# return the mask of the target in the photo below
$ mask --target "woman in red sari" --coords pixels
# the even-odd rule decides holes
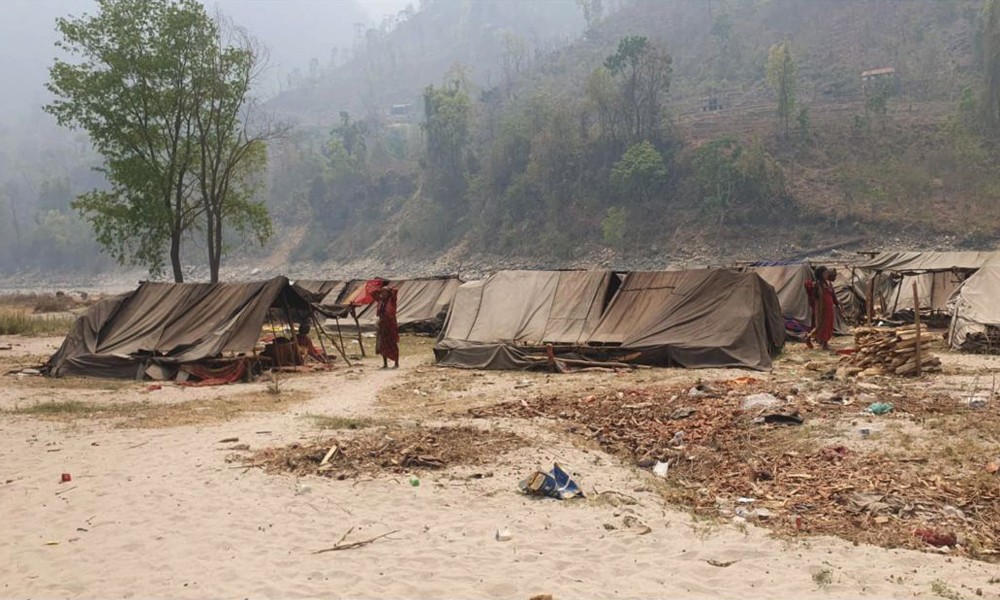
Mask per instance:
[[[829,342],[833,335],[835,325],[836,311],[839,304],[836,295],[834,284],[837,274],[834,269],[824,269],[815,284],[816,292],[815,303],[815,327],[813,331],[813,338],[818,341],[824,350],[829,350]]]
[[[388,361],[393,360],[393,368],[399,368],[399,333],[396,315],[398,290],[392,287],[388,287],[383,280],[382,286],[370,293],[377,304],[376,311],[378,319],[376,337],[376,353],[383,357],[383,368],[388,368]]]

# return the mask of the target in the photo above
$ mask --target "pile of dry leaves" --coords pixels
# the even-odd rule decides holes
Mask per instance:
[[[667,463],[665,493],[670,501],[689,506],[701,514],[759,522],[782,534],[827,534],[888,547],[939,548],[988,560],[996,558],[1000,536],[1000,477],[988,467],[989,456],[971,458],[953,450],[961,445],[931,440],[919,448],[890,450],[877,446],[862,448],[827,441],[796,422],[849,423],[864,407],[837,393],[818,400],[791,387],[748,377],[709,386],[633,389],[579,398],[551,397],[509,403],[471,411],[477,417],[545,417],[565,423],[568,430],[594,440],[605,449],[647,467]],[[916,420],[965,412],[968,419],[1000,421],[996,406],[972,413],[958,401],[947,397],[921,398],[911,395],[893,398],[895,413],[883,418]]]
[[[248,467],[260,467],[269,472],[284,472],[299,476],[318,475],[340,479],[352,478],[359,475],[441,468],[462,464],[480,464],[502,453],[525,445],[525,440],[510,432],[480,429],[472,427],[437,427],[433,428],[400,428],[346,433],[340,437],[304,444],[295,443],[287,446],[266,448],[239,460]]]

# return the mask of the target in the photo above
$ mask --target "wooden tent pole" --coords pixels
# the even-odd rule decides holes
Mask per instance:
[[[337,350],[345,362],[347,367],[351,367],[352,365],[348,359],[342,346],[338,345],[335,339],[332,338],[319,323],[314,312],[312,316],[315,328],[317,327],[319,338],[322,346],[323,342],[323,335],[326,335],[330,339],[331,343]],[[324,347],[324,353],[326,353],[325,345]]]
[[[356,312],[356,307],[351,304],[350,313],[355,323],[357,332],[357,340],[359,344],[361,351],[362,358],[366,358],[366,353],[363,342],[359,321]]]
[[[918,292],[917,282],[915,280],[912,287],[913,291],[915,323],[916,334],[915,335],[915,351],[916,373],[918,377],[921,375],[921,329]]]
[[[868,283],[868,286],[866,302],[866,325],[870,327],[872,323],[873,314],[874,292],[874,286],[877,274],[871,277]]]
[[[297,341],[297,337],[291,312],[288,303],[287,298],[282,290],[281,295],[287,321],[288,321],[291,333],[291,341],[293,345],[293,349],[295,354],[295,362],[297,363],[301,358],[299,347]]]
[[[344,341],[340,324],[339,317],[334,317],[335,319],[340,346],[342,350],[345,348]]]

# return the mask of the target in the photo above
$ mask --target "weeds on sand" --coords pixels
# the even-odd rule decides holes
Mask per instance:
[[[327,430],[356,430],[369,428],[384,424],[384,421],[374,419],[366,417],[352,417],[308,414],[307,413],[306,417],[312,420],[314,424],[318,429]]]
[[[816,585],[820,587],[824,587],[832,584],[833,581],[832,572],[830,569],[825,568],[817,572],[812,575],[812,578]]]
[[[123,428],[166,428],[231,420],[246,413],[270,412],[283,410],[293,403],[305,398],[304,394],[295,392],[284,393],[279,400],[265,393],[254,393],[170,403],[158,403],[143,401],[105,403],[70,401],[49,401],[2,411],[0,414],[23,415],[32,416],[47,420],[69,422],[79,419],[96,419],[116,421],[116,426]]]
[[[934,580],[931,584],[931,589],[934,594],[942,598],[949,600],[961,600],[962,596],[956,591],[951,588],[944,582],[940,580]]]
[[[73,318],[64,316],[33,316],[24,310],[4,308],[0,310],[0,335],[35,335],[68,332],[73,322]]]

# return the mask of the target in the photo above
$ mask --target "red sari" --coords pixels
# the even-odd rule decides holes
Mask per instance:
[[[376,337],[376,353],[393,362],[398,362],[399,358],[399,334],[396,314],[398,289],[390,287],[383,287],[378,291],[376,296],[378,321]]]
[[[818,289],[819,296],[816,300],[814,322],[815,320],[815,339],[821,343],[826,345],[833,336],[836,316],[835,307],[839,304],[837,300],[834,288],[829,282],[819,282],[815,284]]]

